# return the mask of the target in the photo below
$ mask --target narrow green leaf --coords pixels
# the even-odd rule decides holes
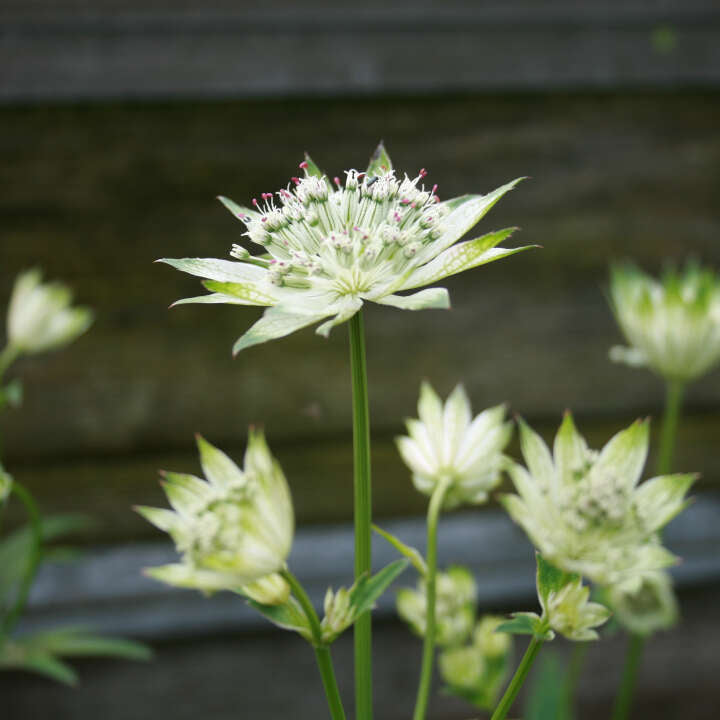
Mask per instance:
[[[381,141],[373,153],[366,171],[367,175],[371,177],[380,175],[384,175],[392,171],[393,167],[391,160],[382,141]]]
[[[352,604],[356,609],[357,616],[373,609],[375,602],[395,579],[406,569],[408,562],[402,558],[392,562],[372,577],[364,576],[360,579],[352,590],[350,595]]]
[[[37,653],[69,657],[74,656],[96,656],[115,657],[133,660],[149,660],[152,656],[151,650],[144,645],[127,639],[108,636],[93,635],[82,628],[63,628],[56,630],[36,634],[23,639],[23,643],[32,654]]]
[[[69,686],[75,686],[78,681],[78,677],[75,671],[68,665],[50,655],[36,654],[24,658],[24,659],[16,664],[7,666],[36,673],[47,677]],[[3,664],[0,660],[0,668]]]
[[[540,664],[536,672],[525,707],[524,720],[571,720],[571,713],[567,688],[567,673],[559,657],[552,653],[543,653]]]
[[[372,527],[374,531],[382,537],[394,547],[403,555],[407,558],[423,577],[427,574],[427,565],[422,555],[417,549],[405,544],[395,536],[388,532],[373,523]]]

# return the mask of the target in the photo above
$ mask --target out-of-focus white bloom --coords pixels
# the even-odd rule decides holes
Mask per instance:
[[[19,275],[15,283],[8,311],[7,323],[8,345],[18,353],[34,354],[57,348],[71,342],[88,329],[92,321],[92,312],[86,307],[71,307],[72,293],[68,287],[60,283],[42,283],[42,276],[40,270],[30,270]]]
[[[634,366],[647,366],[668,380],[690,381],[704,374],[720,361],[720,277],[712,271],[689,263],[684,271],[669,270],[659,281],[632,266],[621,266],[612,269],[610,289],[611,302],[616,318],[630,346],[611,348],[611,359]]]
[[[509,514],[522,526],[537,549],[553,564],[566,571],[576,572],[601,585],[623,584],[627,589],[638,588],[642,573],[675,564],[676,557],[662,546],[658,533],[685,505],[685,494],[697,476],[689,474],[665,475],[639,484],[648,451],[648,423],[639,421],[613,437],[600,452],[590,450],[567,413],[555,439],[553,455],[541,438],[524,423],[520,423],[521,447],[528,469],[513,463],[508,469],[519,495],[504,495],[502,501]]]
[[[452,646],[460,644],[469,637],[474,624],[477,589],[472,575],[466,568],[455,566],[450,568],[445,572],[438,572],[436,578],[436,642],[442,646]],[[411,627],[416,634],[424,636],[426,628],[427,606],[426,583],[424,579],[419,579],[416,590],[405,588],[398,591],[396,599],[398,613]]]
[[[481,618],[472,634],[472,641],[469,645],[444,649],[439,656],[439,667],[441,676],[448,686],[447,690],[466,699],[478,707],[489,709],[496,705],[499,693],[503,686],[509,673],[512,650],[512,639],[510,634],[495,631],[504,621],[503,617],[487,615]]]
[[[458,385],[444,404],[429,384],[425,381],[421,387],[418,408],[419,419],[411,419],[406,422],[408,436],[397,438],[397,446],[404,461],[413,472],[413,484],[421,492],[430,496],[441,483],[447,485],[443,508],[451,508],[460,504],[480,504],[487,500],[489,491],[498,485],[504,458],[502,452],[512,435],[512,423],[505,421],[505,407],[501,405],[485,410],[473,419],[468,398],[462,386]]]
[[[182,558],[180,563],[146,569],[148,575],[173,585],[198,589],[207,592],[229,590],[241,593],[262,604],[269,605],[286,602],[290,588],[278,572],[283,569],[291,547],[294,529],[294,517],[289,489],[280,466],[270,453],[262,432],[250,430],[243,471],[225,454],[198,436],[201,464],[207,481],[187,474],[165,473],[163,485],[173,510],[145,507],[136,508],[148,521],[171,535]]]
[[[328,318],[316,331],[325,337],[334,326],[348,320],[368,301],[410,310],[450,307],[448,294],[445,288],[430,288],[407,296],[395,293],[423,287],[456,273],[511,255],[526,248],[496,248],[514,231],[512,227],[455,245],[519,179],[515,180],[486,195],[467,195],[440,203],[435,188],[427,191],[421,183],[426,174],[423,169],[415,179],[396,177],[383,145],[379,146],[366,173],[348,170],[343,184],[338,177],[332,183],[308,157],[300,166],[306,175],[276,193],[263,193],[260,202],[253,200],[253,209],[242,207],[223,197],[219,199],[246,227],[246,236],[265,251],[263,255],[253,255],[237,244],[230,253],[236,261],[208,258],[162,259],[177,269],[206,279],[204,285],[212,294],[179,301],[183,303],[220,303],[268,306],[262,318],[236,342],[233,352],[283,336]]]
[[[598,638],[598,634],[594,628],[605,623],[611,614],[609,610],[601,604],[589,601],[590,588],[582,585],[581,577],[576,577],[559,590],[550,592],[546,598],[539,597],[550,628],[556,632],[571,640],[580,641],[594,640]]]
[[[483,615],[477,624],[473,634],[473,644],[482,650],[484,655],[492,658],[503,656],[510,651],[512,644],[512,639],[509,634],[497,631],[497,629],[504,621],[504,617],[493,615]]]
[[[629,592],[621,585],[611,587],[608,592],[608,599],[618,621],[624,628],[637,635],[648,636],[658,631],[672,628],[677,622],[679,613],[677,600],[673,591],[671,579],[666,572],[660,571],[643,574],[640,587]]]

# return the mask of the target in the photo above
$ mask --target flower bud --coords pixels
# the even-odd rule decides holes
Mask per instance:
[[[643,636],[648,636],[658,631],[672,628],[678,621],[678,605],[669,575],[663,571],[643,574],[639,587],[615,586],[609,589],[608,598],[619,623],[630,632]]]
[[[458,385],[444,404],[428,383],[422,383],[418,405],[419,420],[407,420],[408,435],[397,439],[398,449],[405,463],[413,472],[414,486],[422,493],[430,495],[441,482],[448,483],[444,504],[446,509],[462,504],[479,504],[487,501],[488,493],[500,482],[500,469],[504,459],[502,451],[510,439],[512,424],[505,422],[505,409],[503,405],[486,410],[472,419],[470,404],[462,385]]]

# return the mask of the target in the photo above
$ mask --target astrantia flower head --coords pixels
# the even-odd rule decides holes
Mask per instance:
[[[679,613],[677,600],[674,593],[670,576],[665,570],[643,574],[639,586],[627,588],[621,584],[608,589],[607,597],[618,621],[624,628],[637,635],[648,636],[658,631],[672,628],[677,622]]]
[[[610,358],[634,366],[647,366],[668,380],[688,381],[703,375],[720,361],[720,276],[713,272],[689,263],[684,271],[668,270],[659,281],[631,266],[614,267],[611,274],[610,294],[614,314],[631,347],[613,347]]]
[[[34,354],[54,349],[71,342],[88,329],[92,321],[92,312],[86,307],[71,307],[72,293],[70,289],[61,283],[42,283],[42,273],[38,270],[29,270],[18,276],[12,294],[8,311],[7,325],[8,343],[17,353]]]
[[[230,253],[236,261],[194,258],[161,260],[179,269],[205,279],[204,285],[212,294],[178,301],[182,303],[221,303],[268,306],[262,318],[235,343],[234,352],[290,333],[330,317],[316,331],[326,337],[332,327],[349,319],[368,301],[410,310],[449,307],[448,292],[443,288],[432,288],[404,296],[396,293],[426,286],[453,274],[511,255],[527,248],[496,248],[515,228],[498,231],[455,245],[519,179],[485,195],[467,195],[440,203],[434,186],[429,190],[421,183],[426,174],[423,169],[415,178],[397,177],[382,144],[374,154],[367,172],[348,170],[343,178],[328,179],[308,157],[300,166],[306,174],[276,193],[264,193],[259,201],[253,199],[253,208],[242,207],[223,197],[219,199],[246,226],[246,237],[265,251],[257,256],[236,244]]]
[[[294,519],[290,493],[281,468],[271,455],[261,432],[251,430],[243,471],[224,453],[198,436],[201,463],[207,481],[187,474],[165,473],[163,486],[174,511],[143,506],[137,510],[154,525],[170,534],[183,558],[180,563],[147,569],[147,574],[172,585],[194,588],[209,592],[229,590],[241,593],[263,604],[277,604],[285,601],[289,593],[288,584],[277,572],[283,569],[291,546],[294,529]]]
[[[475,607],[477,596],[477,588],[472,575],[467,569],[459,566],[452,566],[447,571],[438,573],[436,579],[436,637],[438,645],[453,646],[464,642],[471,634],[475,617]],[[416,634],[423,636],[426,628],[427,600],[425,578],[418,580],[417,589],[404,588],[397,592],[397,610],[401,618],[408,623]]]
[[[420,492],[429,495],[442,483],[448,484],[443,507],[451,508],[460,504],[479,504],[487,501],[488,493],[500,482],[500,472],[504,459],[502,452],[511,437],[513,423],[505,422],[505,407],[501,405],[485,410],[473,419],[468,398],[462,386],[458,385],[444,404],[429,384],[424,382],[421,387],[418,409],[419,418],[406,421],[408,435],[397,439],[398,449],[404,461],[413,472],[413,482]]]
[[[688,474],[668,475],[654,478],[638,485],[648,452],[648,422],[637,422],[611,439],[600,452],[590,450],[582,436],[577,432],[571,414],[567,413],[556,437],[553,455],[539,436],[521,421],[521,447],[528,469],[513,463],[508,469],[519,495],[505,495],[501,500],[513,519],[521,525],[537,549],[552,563],[565,571],[576,572],[601,585],[611,585],[623,582],[628,587],[638,583],[641,573],[672,565],[677,559],[661,545],[658,533],[685,505],[684,495],[697,476]]]

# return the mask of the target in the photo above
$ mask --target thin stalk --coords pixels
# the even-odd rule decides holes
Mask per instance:
[[[492,716],[491,720],[504,720],[508,713],[519,691],[522,686],[535,659],[545,641],[534,636],[533,637],[516,671],[496,709]]]
[[[289,570],[285,569],[282,574],[289,584],[293,594],[300,604],[309,622],[316,659],[323,684],[332,720],[345,720],[345,714],[335,675],[329,647],[322,642],[322,633],[319,619],[311,602],[304,589],[297,579]]]
[[[658,476],[670,473],[673,462],[677,431],[684,390],[683,381],[673,380],[668,380],[666,390],[666,399],[661,434],[657,470]]]
[[[426,714],[430,689],[432,682],[432,676],[435,648],[436,620],[436,581],[437,559],[437,528],[439,517],[448,484],[443,482],[438,485],[432,494],[427,513],[427,547],[426,552],[427,572],[425,580],[426,594],[426,622],[420,678],[413,720],[424,720]]]
[[[37,504],[28,490],[19,483],[14,481],[11,490],[23,503],[30,521],[32,536],[32,547],[29,559],[23,575],[15,602],[12,608],[3,620],[1,635],[6,636],[13,630],[25,607],[42,555],[42,528],[41,519]]]
[[[355,545],[355,579],[371,572],[371,527],[372,519],[369,410],[363,317],[361,310],[349,320],[350,357],[352,384],[354,468],[354,523]],[[356,719],[361,720],[372,720],[372,660],[371,613],[364,613],[356,622],[354,628],[355,660],[355,691]]]
[[[644,639],[638,635],[632,634],[630,637],[620,689],[613,708],[612,720],[626,720],[629,716],[630,711],[632,704],[639,666],[641,661],[644,643]]]

